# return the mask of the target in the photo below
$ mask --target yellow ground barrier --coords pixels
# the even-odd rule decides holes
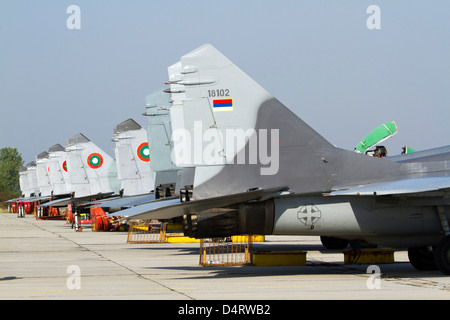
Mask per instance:
[[[300,251],[284,251],[286,252],[280,251],[262,251],[258,252],[253,252],[253,265],[258,266],[306,266],[306,252]]]

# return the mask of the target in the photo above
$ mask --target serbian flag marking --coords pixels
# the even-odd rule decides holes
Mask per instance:
[[[217,100],[213,100],[213,108],[214,112],[229,111],[233,111],[233,99],[215,99]]]

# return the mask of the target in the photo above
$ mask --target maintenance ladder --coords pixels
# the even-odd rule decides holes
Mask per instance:
[[[167,223],[162,223],[158,221],[150,221],[131,221],[129,224],[127,243],[165,243]]]
[[[252,236],[236,236],[223,238],[207,239],[202,239],[200,243],[200,257],[199,264],[203,266],[231,266],[248,265],[252,264],[253,248],[253,242],[256,236]]]

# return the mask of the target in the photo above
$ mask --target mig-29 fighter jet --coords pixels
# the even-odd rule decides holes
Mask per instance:
[[[83,214],[89,215],[89,207],[83,207],[83,205],[94,200],[98,200],[119,195],[120,184],[117,175],[117,169],[115,160],[81,133],[72,137],[66,141],[65,150],[67,156],[66,165],[68,175],[67,188],[70,192],[71,197],[57,204],[68,206],[68,214],[70,218],[70,222],[75,225],[75,230],[81,230],[80,215]]]
[[[199,238],[213,238],[240,234],[285,235],[317,235],[349,240],[360,240],[396,248],[409,247],[410,262],[418,269],[439,268],[444,274],[450,274],[450,232],[448,221],[450,214],[450,150],[444,148],[420,156],[420,152],[402,155],[401,159],[380,158],[370,157],[334,146],[253,80],[211,45],[204,45],[181,58],[181,76],[171,81],[183,88],[186,97],[182,103],[184,118],[183,139],[172,139],[180,142],[184,161],[180,166],[195,167],[193,200],[185,202],[175,200],[145,204],[115,213],[134,219],[169,219],[182,216],[186,235]]]

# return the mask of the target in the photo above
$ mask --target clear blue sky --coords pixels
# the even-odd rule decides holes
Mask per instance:
[[[162,87],[167,79],[167,67],[179,60],[182,55],[205,43],[212,44],[333,144],[351,150],[370,131],[383,122],[396,120],[400,132],[385,143],[391,154],[398,154],[405,143],[419,150],[450,144],[450,3],[446,1],[350,1],[246,0],[208,1],[94,0],[0,0],[0,147],[17,147],[26,162],[34,160],[36,155],[57,143],[64,145],[65,140],[80,132],[113,156],[113,127],[130,117],[145,127],[147,119],[141,115],[145,110],[145,96]],[[66,27],[67,7],[73,4],[81,8],[81,30],[70,30]],[[368,5],[377,4],[381,10],[381,30],[369,30],[366,25]]]

